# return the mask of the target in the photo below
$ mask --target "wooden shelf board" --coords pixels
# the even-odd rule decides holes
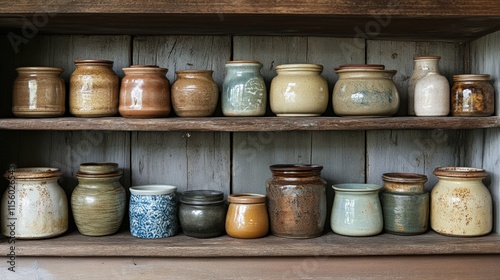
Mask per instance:
[[[374,237],[351,237],[341,236],[330,232],[320,237],[311,239],[291,239],[276,237],[271,235],[260,239],[236,239],[226,236],[207,239],[197,239],[180,234],[172,237],[160,239],[141,239],[133,237],[126,231],[121,232],[114,235],[101,237],[90,237],[75,232],[51,239],[39,240],[16,240],[16,256],[108,257],[116,256],[123,257],[289,257],[312,256],[344,256],[405,255],[438,255],[461,254],[500,254],[500,236],[495,234],[473,238],[443,236],[431,231],[423,235],[409,236],[399,236],[385,233]],[[2,247],[8,245],[7,240],[1,239]]]
[[[198,118],[180,118],[176,117],[155,119],[132,119],[119,117],[93,118],[62,117],[64,118],[48,118],[34,119],[16,118],[0,119],[0,129],[9,130],[85,130],[130,131],[220,131],[224,132],[253,131],[302,131],[325,130],[373,130],[388,129],[392,130],[399,129],[471,129],[500,127],[500,117],[400,117],[378,118],[354,118],[332,117],[220,117]]]

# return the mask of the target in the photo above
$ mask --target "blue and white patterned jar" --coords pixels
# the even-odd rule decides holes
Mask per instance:
[[[260,69],[264,66],[260,62],[252,60],[236,60],[234,61],[229,61],[225,64],[226,70],[226,74],[223,85],[222,100],[222,111],[225,116],[262,116],[266,113],[267,98],[267,94],[265,82],[260,73]]]
[[[145,185],[143,186],[136,186],[130,188],[131,193],[129,209],[130,221],[130,231],[131,235],[140,238],[152,239],[169,237],[177,234],[178,230],[177,211],[177,206],[176,187],[168,185]]]

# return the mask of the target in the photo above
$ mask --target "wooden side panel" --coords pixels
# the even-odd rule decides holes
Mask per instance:
[[[453,75],[463,73],[464,63],[463,52],[461,45],[452,43],[432,42],[416,42],[394,41],[375,41],[369,40],[367,43],[367,63],[372,64],[384,64],[386,69],[393,69],[398,71],[394,78],[400,97],[400,107],[397,114],[402,116],[407,115],[408,106],[407,89],[409,80],[413,72],[413,57],[421,55],[434,55],[441,56],[439,64],[440,73],[448,78],[451,87]]]

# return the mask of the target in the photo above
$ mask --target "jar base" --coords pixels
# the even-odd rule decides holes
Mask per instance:
[[[291,114],[285,113],[283,114],[275,114],[279,117],[310,117],[321,116],[321,114],[313,114],[301,113]]]
[[[63,116],[65,112],[55,111],[13,111],[13,115],[17,117],[21,117],[38,118],[55,117],[59,117]]]

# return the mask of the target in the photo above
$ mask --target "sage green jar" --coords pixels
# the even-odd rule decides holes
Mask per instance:
[[[225,66],[226,68],[226,76],[224,80],[222,96],[222,111],[225,116],[262,116],[266,113],[267,99],[267,93],[265,83],[260,73],[260,69],[264,66],[260,62],[252,60],[236,60],[234,61],[228,61]]]
[[[79,183],[73,191],[71,198],[71,204],[73,215],[78,231],[82,234],[90,236],[102,236],[116,233],[119,229],[122,223],[126,207],[126,194],[125,190],[119,181],[123,173],[118,168],[118,164],[114,163],[85,163],[80,165],[80,170],[76,175]]]

